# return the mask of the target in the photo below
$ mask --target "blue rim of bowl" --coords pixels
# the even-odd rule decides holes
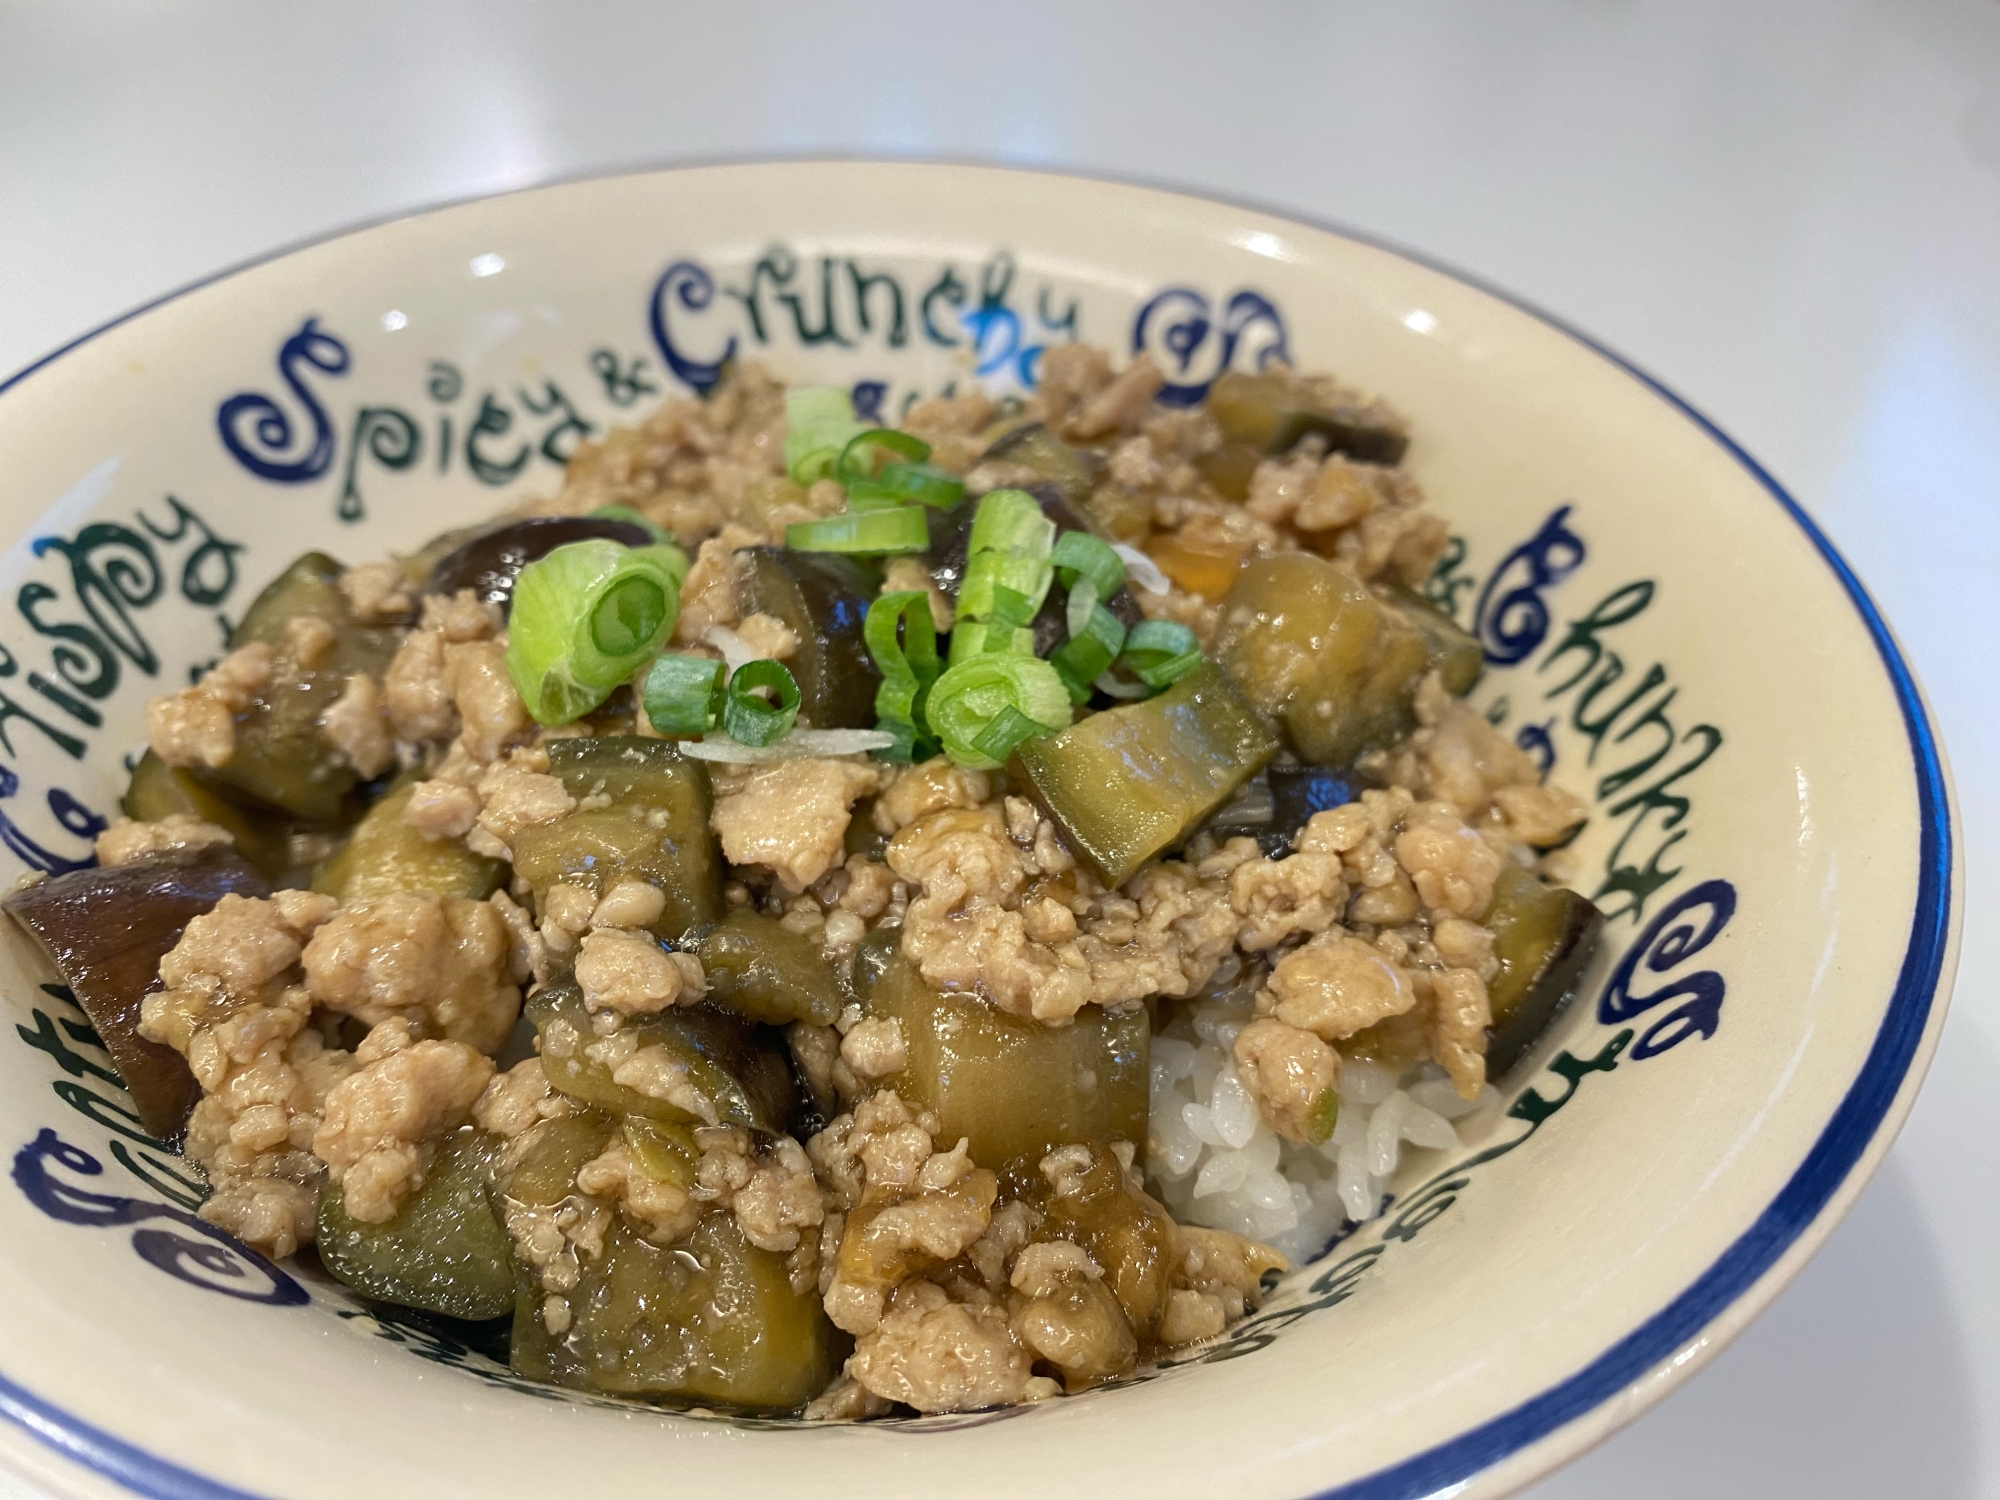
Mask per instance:
[[[1377,236],[1230,197],[1130,179],[934,158],[767,157],[689,161],[553,179],[501,193],[478,194],[379,217],[276,249],[164,294],[100,325],[0,381],[0,394],[99,336],[184,295],[308,248],[451,208],[579,182],[654,175],[693,168],[770,165],[961,166],[1138,188],[1211,205],[1239,208],[1381,250],[1492,297],[1565,336],[1628,375],[1698,428],[1732,458],[1795,522],[1839,581],[1866,626],[1896,695],[1913,756],[1920,825],[1917,893],[1910,940],[1882,1024],[1853,1083],[1797,1171],[1754,1223],[1683,1293],[1587,1366],[1519,1406],[1397,1464],[1316,1495],[1312,1500],[1412,1500],[1467,1481],[1590,1413],[1678,1351],[1751,1289],[1821,1214],[1855,1168],[1894,1105],[1928,1025],[1950,942],[1953,841],[1945,771],[1921,696],[1887,624],[1850,566],[1787,490],[1720,427],[1671,389],[1599,341],[1533,303],[1442,262]],[[154,1500],[267,1500],[162,1459],[52,1405],[0,1374],[0,1414],[67,1458]]]

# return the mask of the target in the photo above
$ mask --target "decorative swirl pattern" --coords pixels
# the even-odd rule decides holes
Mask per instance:
[[[1553,511],[1534,535],[1506,556],[1481,587],[1474,615],[1474,633],[1484,646],[1487,662],[1503,666],[1521,661],[1539,647],[1549,631],[1549,611],[1541,592],[1561,581],[1581,564],[1588,553],[1582,538],[1566,525],[1573,506],[1565,505]]]
[[[271,1306],[299,1306],[310,1300],[298,1281],[216,1227],[183,1210],[134,1198],[91,1192],[56,1178],[48,1170],[51,1164],[81,1176],[102,1176],[103,1164],[83,1150],[60,1139],[47,1127],[14,1155],[11,1178],[35,1208],[61,1223],[102,1228],[143,1224],[162,1219],[193,1232],[194,1238],[159,1226],[135,1230],[132,1248],[149,1264],[185,1283],[238,1299]]]
[[[84,526],[73,539],[56,536],[36,538],[31,549],[37,558],[56,551],[68,562],[77,599],[103,639],[150,676],[158,671],[158,657],[133,620],[131,610],[149,608],[160,596],[165,578],[152,545],[139,533],[121,524],[100,522]],[[77,683],[79,689],[101,697],[116,684],[116,663],[112,662],[112,682],[99,690]],[[69,673],[57,653],[57,666],[69,681]]]
[[[1149,352],[1169,378],[1156,398],[1164,404],[1183,407],[1198,404],[1217,375],[1237,367],[1239,350],[1248,351],[1250,367],[1261,371],[1274,360],[1288,363],[1290,355],[1283,317],[1275,303],[1255,290],[1241,289],[1230,296],[1218,321],[1205,293],[1183,286],[1163,289],[1142,305],[1134,319],[1132,338],[1133,356]],[[1214,342],[1214,359],[1197,364],[1197,355]],[[1252,336],[1262,331],[1263,337],[1252,345]]]
[[[649,303],[649,323],[654,343],[674,376],[698,392],[706,392],[719,381],[723,368],[736,355],[738,340],[732,333],[718,356],[705,362],[682,351],[673,340],[668,314],[670,302],[690,313],[698,313],[712,305],[716,290],[714,278],[703,266],[691,261],[678,261],[671,264],[656,282]]]
[[[308,317],[299,330],[283,343],[277,357],[278,372],[311,422],[312,442],[303,454],[291,456],[297,441],[291,416],[270,395],[244,391],[225,400],[217,410],[217,425],[222,444],[241,465],[260,478],[279,483],[302,483],[318,478],[333,464],[335,437],[331,419],[299,372],[306,365],[332,375],[344,375],[350,367],[349,349],[338,337],[319,329],[317,317]]]
[[[1727,986],[1721,975],[1708,969],[1687,974],[1650,993],[1634,994],[1632,985],[1641,968],[1658,974],[1674,968],[1713,942],[1733,916],[1738,898],[1731,882],[1713,878],[1687,890],[1660,911],[1624,955],[1606,985],[1598,1007],[1599,1019],[1607,1025],[1635,1018],[1678,996],[1691,997],[1654,1023],[1631,1051],[1635,1061],[1662,1053],[1693,1036],[1708,1037],[1716,1031]]]

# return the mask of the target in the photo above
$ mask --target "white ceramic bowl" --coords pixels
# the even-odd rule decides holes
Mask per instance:
[[[328,1281],[274,1271],[199,1225],[181,1166],[140,1134],[105,1063],[17,933],[0,950],[0,1142],[13,1171],[0,1190],[0,1452],[62,1491],[182,1497],[639,1496],[1086,1494],[1099,1497],[1499,1494],[1604,1436],[1704,1362],[1777,1292],[1857,1193],[1907,1111],[1941,1023],[1956,935],[1953,835],[1942,759],[1908,668],[1852,574],[1773,479],[1679,398],[1550,318],[1384,248],[1254,211],[1122,185],[978,168],[818,163],[701,168],[574,183],[440,210],[321,243],[219,278],[99,330],[0,387],[1,587],[14,602],[0,631],[0,877],[85,859],[96,819],[112,812],[148,694],[184,681],[259,585],[304,547],[367,559],[556,484],[568,445],[743,355],[796,380],[843,380],[891,416],[909,394],[975,378],[1018,387],[1046,343],[1071,337],[1155,353],[1187,400],[1221,369],[1281,356],[1379,388],[1415,421],[1410,464],[1459,535],[1445,582],[1492,662],[1477,695],[1595,806],[1578,854],[1611,924],[1584,993],[1456,1156],[1416,1153],[1388,1213],[1295,1274],[1223,1342],[1133,1385],[1012,1412],[826,1430],[706,1420],[524,1387],[475,1355],[381,1325]]]

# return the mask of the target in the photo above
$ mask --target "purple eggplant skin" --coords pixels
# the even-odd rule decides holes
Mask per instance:
[[[1568,1007],[1602,935],[1605,919],[1592,902],[1572,890],[1545,884],[1520,866],[1509,863],[1496,883],[1494,900],[1482,920],[1494,933],[1494,950],[1500,967],[1488,985],[1491,1016],[1486,1054],[1488,1078],[1500,1079],[1528,1054]]]
[[[154,1138],[168,1143],[180,1135],[201,1091],[181,1055],[138,1034],[141,1002],[158,984],[159,960],[178,943],[188,923],[229,894],[267,898],[273,889],[267,879],[227,845],[213,845],[157,855],[111,867],[92,867],[49,878],[16,892],[0,904],[45,949],[97,1033],[131,1095],[142,1125]]]
[[[549,516],[524,519],[475,535],[441,557],[433,567],[424,588],[425,593],[448,595],[470,588],[481,601],[500,604],[503,614],[511,607],[511,597],[522,568],[558,547],[581,540],[606,539],[635,547],[649,545],[654,539],[643,527],[631,522],[608,517]]]

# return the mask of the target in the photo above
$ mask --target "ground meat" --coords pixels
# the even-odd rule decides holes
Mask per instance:
[[[212,976],[232,997],[243,1000],[261,997],[267,985],[279,980],[298,962],[305,939],[338,908],[333,898],[304,892],[284,892],[268,900],[227,894],[208,912],[191,920],[177,945],[162,958],[159,974],[168,991],[196,984],[199,976]]]
[[[950,1261],[967,1250],[987,1229],[999,1188],[993,1172],[971,1166],[962,1141],[958,1150],[929,1154],[906,1189],[891,1194],[884,1179],[872,1178],[862,1203],[847,1212],[833,1279],[824,1297],[827,1313],[837,1325],[856,1335],[871,1331],[881,1319],[886,1295],[912,1273]]]
[[[463,1123],[495,1072],[487,1057],[460,1042],[429,1040],[398,1047],[341,1080],[326,1096],[322,1123],[313,1138],[313,1152],[327,1164],[332,1180],[343,1188],[343,1206],[348,1216],[365,1223],[386,1223],[406,1196],[422,1185],[439,1137]]]
[[[783,889],[794,894],[804,891],[843,858],[843,842],[853,802],[881,785],[882,775],[873,765],[843,759],[794,759],[716,778],[716,800],[711,822],[727,859],[737,865],[762,865],[774,871]]]
[[[568,815],[578,805],[559,778],[542,771],[530,770],[510,761],[493,767],[479,778],[478,793],[483,802],[478,817],[478,829],[497,842],[499,852],[492,857],[507,857],[515,837],[526,828],[553,821]],[[475,846],[475,852],[491,853]]]
[[[235,717],[248,711],[272,680],[275,658],[269,645],[257,641],[230,652],[198,682],[175,693],[151,698],[146,707],[148,742],[153,752],[169,765],[220,768],[235,752]]]
[[[520,1008],[520,993],[510,978],[510,936],[501,914],[490,903],[415,892],[396,892],[344,908],[315,933],[302,958],[308,987],[317,1002],[371,1025],[396,1017],[410,1020],[427,1034],[467,1044],[483,1052],[498,1052],[512,1029]]]
[[[507,930],[509,943],[508,974],[517,985],[526,985],[530,979],[544,984],[554,975],[547,946],[534,924],[532,915],[517,903],[504,891],[496,891],[489,900]]]
[[[1451,968],[1431,976],[1430,1044],[1433,1057],[1444,1066],[1460,1096],[1469,1101],[1476,1098],[1486,1081],[1485,1053],[1486,1032],[1492,1020],[1487,989],[1479,974],[1470,968]]]
[[[1170,1347],[1184,1346],[1220,1335],[1228,1323],[1228,1310],[1222,1298],[1206,1293],[1177,1288],[1169,1291],[1158,1331],[1160,1342]]]
[[[667,1009],[678,1002],[698,1000],[706,988],[697,958],[690,954],[665,951],[656,939],[645,933],[608,928],[591,931],[585,936],[575,966],[575,976],[589,1010],[612,1010],[626,1015],[645,1014]]]
[[[1081,1247],[1064,1239],[1026,1246],[1019,1254],[1012,1271],[1011,1286],[1019,1294],[1009,1324],[1016,1339],[1034,1355],[1057,1367],[1071,1384],[1105,1378],[1129,1370],[1136,1362],[1138,1342],[1114,1295],[1102,1283],[1102,1271]]]
[[[991,796],[991,783],[987,773],[957,766],[942,754],[919,765],[902,770],[874,801],[872,819],[877,831],[892,836],[925,815],[948,808],[978,808]]]
[[[806,1234],[824,1221],[824,1199],[806,1151],[792,1137],[778,1137],[766,1150],[754,1151],[748,1133],[739,1127],[706,1127],[695,1132],[703,1153],[697,1172],[697,1197],[731,1208],[746,1239],[755,1246],[778,1253],[798,1251]]]
[[[566,1097],[550,1089],[539,1057],[530,1057],[492,1079],[472,1108],[472,1120],[482,1129],[512,1141],[545,1120],[565,1116],[573,1111]]]
[[[1419,898],[1431,912],[1476,919],[1491,905],[1494,884],[1506,857],[1468,825],[1448,803],[1415,803],[1407,812],[1394,844],[1396,859],[1410,875]]]
[[[380,694],[373,679],[363,673],[350,674],[343,695],[320,716],[321,731],[343,760],[365,779],[373,779],[389,769],[396,761],[393,733],[382,709]]]
[[[225,830],[190,813],[173,813],[156,822],[141,822],[119,816],[96,840],[93,851],[100,866],[115,866],[163,853],[233,842],[232,836]]]
[[[1343,1039],[1389,1016],[1401,1014],[1416,1004],[1417,994],[1409,974],[1369,943],[1334,928],[1280,959],[1272,970],[1267,989],[1259,996],[1259,1005],[1286,1024],[1312,1032],[1328,1042]]]
[[[883,1399],[908,1405],[922,1412],[949,1412],[1017,1403],[1029,1393],[1031,1357],[1011,1335],[1007,1317],[997,1305],[971,1306],[953,1301],[942,1287],[921,1279],[900,1287],[877,1325],[859,1339],[845,1369],[854,1380]]]
[[[346,570],[340,577],[340,587],[353,617],[363,624],[402,623],[415,607],[407,576],[400,564],[390,561],[363,564]]]
[[[913,404],[902,416],[900,428],[924,439],[933,448],[929,459],[954,473],[964,473],[985,449],[983,435],[999,410],[992,397],[977,389],[956,395],[931,397]]]
[[[1219,1302],[1226,1321],[1239,1317],[1260,1299],[1263,1276],[1272,1269],[1281,1272],[1290,1269],[1288,1259],[1271,1247],[1228,1231],[1184,1225],[1178,1227],[1180,1255],[1172,1271],[1173,1287],[1194,1292]]]
[[[1587,807],[1581,800],[1562,788],[1546,784],[1504,786],[1493,793],[1493,804],[1510,839],[1537,848],[1545,848],[1564,841],[1587,816]]]
[[[614,1135],[604,1151],[577,1171],[576,1184],[579,1191],[612,1200],[649,1242],[662,1246],[670,1245],[692,1231],[701,1216],[702,1208],[682,1185],[648,1175],[635,1158],[621,1135]]]
[[[417,742],[444,738],[454,730],[456,712],[445,667],[445,641],[439,629],[418,629],[403,641],[383,677],[383,706],[399,740]]]
[[[664,891],[646,881],[629,879],[616,883],[592,911],[591,924],[597,927],[646,927],[659,920],[665,909]]]
[[[878,1017],[861,1021],[846,1033],[840,1044],[840,1057],[859,1079],[872,1083],[901,1072],[908,1062],[908,1049],[900,1022],[892,1017]]]
[[[1237,1036],[1233,1048],[1239,1079],[1273,1129],[1289,1140],[1305,1142],[1324,1137],[1326,1124],[1321,1111],[1338,1082],[1340,1057],[1321,1037],[1274,1017],[1259,1017],[1249,1022]]]
[[[469,787],[442,778],[416,782],[402,810],[403,821],[430,839],[461,839],[473,829],[482,806],[479,794]]]
[[[509,743],[532,727],[532,720],[507,671],[506,649],[502,641],[484,640],[449,646],[445,650],[445,668],[453,702],[462,726],[461,741],[473,759],[482,762],[495,761]]]
[[[738,600],[739,567],[734,555],[741,549],[761,544],[766,538],[749,528],[732,522],[723,526],[719,534],[702,541],[681,587],[679,614],[673,638],[684,644],[702,644],[710,626],[732,626],[741,618]]]
[[[885,1415],[892,1409],[892,1403],[869,1390],[844,1372],[824,1391],[807,1404],[801,1418],[807,1422],[858,1421]]]
[[[736,627],[737,634],[755,657],[784,661],[796,653],[799,642],[793,631],[778,618],[767,613],[757,612],[745,616]]]

